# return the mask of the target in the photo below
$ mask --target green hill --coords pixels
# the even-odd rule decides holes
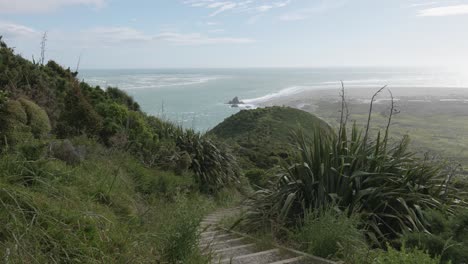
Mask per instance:
[[[290,147],[292,133],[301,129],[305,131],[312,131],[318,128],[332,132],[331,128],[326,122],[312,114],[294,108],[286,107],[276,107],[261,108],[253,110],[244,110],[226,119],[210,131],[209,134],[228,142],[233,146],[243,167],[247,169],[255,168],[268,169],[277,164],[280,158],[287,158]]]
[[[212,197],[227,198],[225,187],[234,187],[240,181],[240,172],[234,158],[224,146],[202,135],[145,114],[131,97],[117,88],[94,87],[75,78],[78,73],[65,69],[53,61],[43,64],[29,61],[18,55],[2,41],[0,35],[0,259],[5,263],[205,263],[210,261],[202,256],[197,246],[199,225],[204,213],[213,206]]]

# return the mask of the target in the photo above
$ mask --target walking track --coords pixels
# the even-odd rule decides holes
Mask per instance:
[[[202,231],[199,246],[202,251],[207,254],[211,254],[213,264],[307,264],[335,264],[335,262],[313,256],[297,251],[277,246],[266,247],[263,242],[260,246],[255,239],[247,235],[222,228],[219,224],[223,218],[236,215],[240,210],[235,208],[233,209],[227,209],[219,210],[206,216],[202,222],[200,227]]]

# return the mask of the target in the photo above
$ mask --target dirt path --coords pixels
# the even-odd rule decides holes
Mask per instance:
[[[315,264],[334,264],[334,262],[311,256],[301,252],[272,246],[270,247],[260,246],[255,239],[243,234],[227,230],[219,226],[219,223],[223,218],[235,215],[240,211],[234,207],[233,209],[227,209],[219,210],[205,217],[201,224],[201,238],[199,244],[200,249],[207,254],[212,254],[212,263],[221,264],[300,264],[308,263]]]

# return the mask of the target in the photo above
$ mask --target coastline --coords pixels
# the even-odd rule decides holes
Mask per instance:
[[[332,89],[328,88],[326,89],[307,89],[290,94],[286,94],[283,96],[273,96],[269,95],[261,97],[257,99],[251,99],[243,100],[251,104],[259,107],[276,106],[287,106],[296,108],[313,113],[321,102],[341,102],[341,88]],[[388,87],[394,97],[395,101],[410,103],[459,103],[468,104],[468,87],[464,88],[444,87]],[[345,95],[348,102],[354,104],[369,104],[373,94],[381,87],[367,88],[345,88]],[[382,103],[390,100],[390,94],[385,90],[377,96],[376,104]],[[279,92],[271,95],[283,95]]]
[[[463,173],[468,175],[468,137],[466,133],[468,126],[468,88],[438,88],[434,87],[418,88],[399,87],[395,88],[390,87],[395,100],[395,114],[392,120],[392,137],[399,138],[410,135],[412,150],[422,153],[427,153],[430,157],[441,158],[450,162],[461,164]],[[339,121],[341,105],[340,89],[319,89],[303,91],[296,94],[275,98],[258,104],[257,107],[280,106],[286,106],[299,109],[316,115],[332,125],[337,125]],[[364,126],[367,121],[370,101],[373,95],[379,88],[372,89],[366,88],[351,88],[345,90],[346,99],[349,112],[349,123],[355,122],[360,126]],[[387,91],[383,91],[377,97],[373,107],[372,121],[375,132],[386,128],[390,108],[390,96]]]

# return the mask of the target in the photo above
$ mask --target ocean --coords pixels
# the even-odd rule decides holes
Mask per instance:
[[[232,108],[225,103],[237,96],[245,103],[244,107],[254,108],[258,104],[290,95],[297,94],[310,89],[336,89],[338,94],[341,79],[345,83],[346,89],[361,88],[377,89],[382,86],[415,88],[422,87],[437,87],[468,88],[468,77],[458,73],[436,69],[371,68],[321,68],[299,69],[258,69],[147,69],[135,70],[80,70],[79,78],[93,85],[98,85],[104,89],[108,86],[119,87],[135,98],[145,112],[171,121],[188,128],[192,128],[198,131],[206,131],[212,128],[229,116],[239,111],[242,108]]]

